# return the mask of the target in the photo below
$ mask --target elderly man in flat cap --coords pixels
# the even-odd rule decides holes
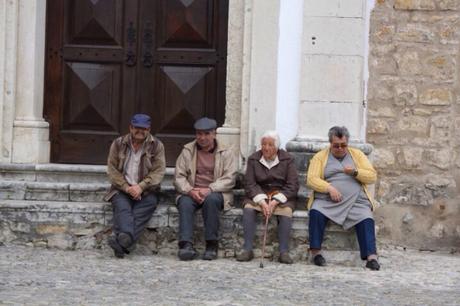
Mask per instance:
[[[135,114],[132,118],[128,134],[114,140],[110,148],[108,159],[108,176],[111,183],[111,188],[104,200],[111,201],[113,208],[113,235],[109,238],[108,243],[117,258],[123,258],[138,239],[152,215],[158,203],[158,193],[165,171],[165,156],[163,143],[150,133],[151,118],[145,114]]]
[[[237,169],[234,155],[231,150],[216,140],[216,129],[217,125],[215,120],[204,117],[195,122],[194,127],[196,131],[196,139],[185,145],[176,162],[174,186],[179,194],[176,200],[180,216],[179,225],[179,249],[178,256],[180,260],[193,260],[199,255],[193,246],[193,235],[194,215],[197,210],[202,209],[205,231],[206,249],[202,259],[207,260],[217,259],[218,243],[219,215],[223,208],[229,209],[233,199],[232,189],[235,183]]]

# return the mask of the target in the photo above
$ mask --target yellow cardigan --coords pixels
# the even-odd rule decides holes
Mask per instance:
[[[331,184],[324,180],[324,171],[329,155],[330,149],[326,148],[315,154],[311,160],[307,173],[306,185],[312,189],[309,198],[307,208],[310,209],[313,203],[314,197],[314,192],[327,193],[327,188]],[[364,190],[372,205],[373,211],[376,207],[376,204],[370,195],[367,188],[366,184],[373,184],[377,178],[377,173],[365,155],[361,150],[349,147],[348,150],[354,162],[358,174],[356,178],[362,185]]]

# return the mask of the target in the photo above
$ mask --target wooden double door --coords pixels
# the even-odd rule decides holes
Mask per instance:
[[[194,138],[193,122],[203,116],[215,118],[220,125],[224,122],[227,40],[228,0],[47,0],[47,31],[45,79],[45,104],[44,117],[50,123],[51,157],[52,162],[67,163],[105,164],[109,147],[114,138],[127,132],[131,115],[141,112],[152,116],[152,133],[161,139],[165,145],[167,164],[173,165],[183,145]]]

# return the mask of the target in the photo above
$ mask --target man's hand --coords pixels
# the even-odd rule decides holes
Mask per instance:
[[[278,205],[280,203],[276,200],[272,199],[273,200],[270,200],[268,204],[270,215],[271,216]]]
[[[260,206],[262,210],[263,215],[267,218],[270,217],[271,213],[270,212],[269,204],[264,200],[263,200],[258,203]]]
[[[342,200],[342,196],[340,192],[334,187],[331,185],[329,185],[327,189],[327,190],[330,195],[331,199],[335,202],[340,202]]]
[[[139,185],[131,185],[133,186],[129,186],[126,191],[134,200],[141,200],[142,189],[141,188]]]
[[[199,193],[203,200],[203,202],[205,198],[211,193],[211,189],[209,188],[197,188],[199,191]]]
[[[355,169],[354,167],[350,166],[345,166],[343,169],[344,173],[348,175],[352,175],[354,173]]]
[[[202,204],[204,200],[204,197],[201,196],[200,189],[198,188],[193,188],[188,194],[193,200],[199,204]]]

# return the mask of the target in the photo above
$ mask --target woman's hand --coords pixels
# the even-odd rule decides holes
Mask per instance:
[[[342,199],[342,194],[334,187],[330,184],[327,188],[327,190],[330,195],[331,199],[335,202],[340,202]]]
[[[269,201],[268,205],[269,209],[270,215],[271,216],[279,203],[278,201],[273,199],[274,200]]]
[[[260,201],[259,204],[262,210],[262,212],[266,218],[270,217],[271,213],[270,212],[269,204],[264,200],[262,201]]]

